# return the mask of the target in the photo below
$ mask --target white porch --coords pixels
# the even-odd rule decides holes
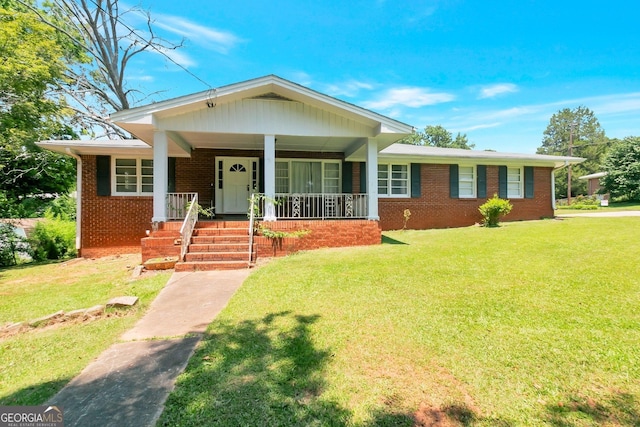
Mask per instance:
[[[171,218],[167,209],[169,157],[191,157],[195,149],[229,150],[231,156],[243,157],[243,152],[259,153],[262,180],[261,189],[264,194],[264,221],[270,221],[300,215],[310,218],[328,217],[354,215],[371,220],[378,220],[377,168],[378,152],[412,132],[412,127],[389,118],[317,92],[275,76],[261,78],[113,114],[112,121],[153,147],[153,222],[163,222]],[[365,197],[357,197],[355,203],[356,209],[350,207],[354,201],[352,196],[343,191],[321,192],[314,191],[297,195],[278,192],[276,181],[276,163],[281,152],[297,152],[316,153],[319,159],[328,154],[339,155],[342,161],[365,163],[366,172],[362,178],[366,181]],[[229,188],[218,188],[217,182],[211,182],[216,192],[233,191]],[[273,202],[286,199],[281,205]],[[328,207],[335,201],[335,208]]]

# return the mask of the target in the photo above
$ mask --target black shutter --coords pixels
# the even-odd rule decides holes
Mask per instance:
[[[353,164],[352,162],[348,162],[342,161],[342,192],[344,193],[351,194],[353,191],[353,179],[352,175],[353,175],[352,170]]]
[[[450,198],[459,198],[459,168],[457,164],[452,164],[449,169],[450,169],[449,173],[450,183]]]
[[[525,198],[534,198],[534,168],[529,166],[530,167],[524,167],[524,180],[525,194]]]
[[[366,163],[364,162],[360,162],[360,193],[364,194],[367,192],[366,173]]]
[[[167,191],[170,193],[176,192],[176,158],[174,157],[169,157],[168,160],[168,182]]]
[[[477,198],[487,198],[487,188],[486,169],[486,165],[477,165]]]
[[[411,198],[417,198],[421,197],[421,164],[413,163],[411,165]]]
[[[498,176],[499,180],[498,187],[499,188],[498,195],[499,197],[504,199],[508,197],[507,188],[507,166],[499,166],[498,172]]]
[[[97,185],[97,196],[111,196],[111,168],[110,164],[111,156],[96,156],[96,167],[97,175],[96,173]]]

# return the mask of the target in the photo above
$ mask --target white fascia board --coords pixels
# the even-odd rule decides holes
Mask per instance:
[[[61,141],[43,141],[35,143],[41,148],[68,155],[70,152],[77,155],[152,155],[152,148],[148,145],[138,140],[97,141],[59,140]]]
[[[592,174],[581,176],[577,179],[583,180],[587,180],[592,179],[601,178],[607,175],[607,172],[598,172]]]
[[[547,160],[537,160],[529,158],[482,158],[469,156],[467,157],[439,157],[421,156],[395,155],[391,155],[379,154],[379,161],[394,161],[410,163],[443,164],[469,164],[506,166],[513,165],[520,165],[547,167],[553,167],[564,166],[566,162],[555,162]]]
[[[412,126],[355,105],[321,93],[274,75],[269,75],[263,77],[196,93],[114,113],[110,117],[111,121],[117,123],[136,123],[154,125],[152,116],[175,109],[186,108],[190,105],[205,102],[209,100],[220,101],[238,94],[249,92],[254,89],[262,88],[266,91],[277,92],[283,92],[294,100],[325,108],[328,107],[349,113],[362,121],[364,120],[376,122],[381,133],[392,133],[411,134],[413,130]]]

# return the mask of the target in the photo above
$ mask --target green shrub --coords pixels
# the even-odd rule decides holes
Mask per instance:
[[[597,205],[587,204],[573,204],[573,202],[570,206],[566,205],[556,206],[556,209],[561,210],[598,210],[598,206]]]
[[[32,245],[34,253],[33,258],[37,260],[54,259],[59,259],[67,257],[72,257],[76,255],[75,240],[75,235],[76,227],[75,222],[59,218],[49,214],[46,219],[37,223],[32,240]]]
[[[499,198],[496,193],[492,198],[487,200],[484,204],[479,207],[479,210],[483,217],[483,225],[490,227],[498,226],[501,217],[510,213],[512,207],[511,203],[507,200]]]
[[[574,206],[593,206],[598,207],[601,201],[594,195],[590,196],[579,195],[572,199],[571,207],[574,209],[581,209]]]

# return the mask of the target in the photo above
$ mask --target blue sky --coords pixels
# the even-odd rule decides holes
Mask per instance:
[[[594,111],[608,137],[640,136],[640,3],[629,1],[426,1],[357,0],[293,1],[189,1],[147,0],[141,4],[150,10],[159,34],[173,42],[185,37],[185,47],[167,54],[213,88],[273,73],[324,93],[370,109],[422,129],[427,125],[442,125],[450,131],[466,133],[477,149],[534,153],[551,116],[559,110],[583,105]],[[158,55],[146,54],[130,67],[130,85],[148,91],[163,91],[154,97],[156,101],[206,90],[207,86]],[[142,29],[142,23],[129,14],[129,22]]]

